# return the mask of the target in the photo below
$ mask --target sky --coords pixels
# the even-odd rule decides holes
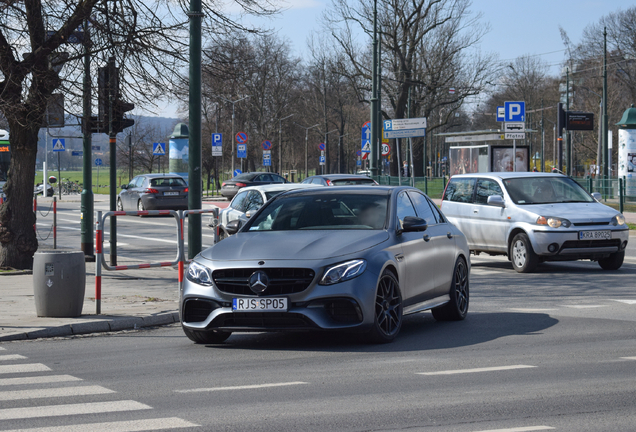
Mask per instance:
[[[552,65],[550,72],[557,75],[562,68],[557,64],[564,60],[564,47],[558,26],[563,27],[573,43],[578,43],[586,26],[595,22],[608,13],[636,6],[635,0],[473,0],[471,11],[482,14],[481,22],[490,26],[490,32],[481,40],[480,49],[484,52],[493,52],[498,54],[500,61],[512,61],[517,57],[524,55],[538,55]],[[278,0],[283,10],[277,17],[262,21],[263,26],[276,30],[279,36],[289,40],[296,55],[304,59],[308,56],[307,42],[313,32],[321,31],[320,15],[331,6],[331,0]],[[175,107],[167,104],[159,108],[159,116],[176,117]]]

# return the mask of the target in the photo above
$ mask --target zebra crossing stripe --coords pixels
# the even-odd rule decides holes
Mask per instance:
[[[11,354],[7,355],[0,355],[0,361],[19,360],[25,359],[27,358],[23,356],[18,354]]]
[[[74,415],[95,414],[101,413],[148,410],[153,408],[149,406],[132,400],[123,400],[121,401],[99,402],[58,405],[39,406],[36,410],[32,407],[28,407],[0,409],[0,420],[27,419],[31,418],[58,417]]]
[[[198,427],[199,425],[174,417],[172,418],[164,418],[141,420],[109,422],[101,423],[83,424],[49,427],[11,430],[3,432],[83,432],[87,431],[96,432],[132,432],[141,431],[168,430],[180,428],[185,428]]]
[[[3,386],[26,385],[33,384],[58,383],[65,382],[82,381],[82,379],[69,375],[49,375],[45,376],[26,377],[12,378],[4,378],[0,379],[0,387]]]
[[[7,350],[3,347],[0,347],[0,351],[2,351]]]
[[[27,364],[5,365],[0,365],[0,374],[25,373],[50,371],[51,369],[45,365],[40,363],[35,363],[31,364]]]
[[[0,401],[7,401],[31,399],[51,398],[92,395],[116,393],[114,391],[101,386],[76,386],[74,387],[48,388],[42,389],[36,389],[0,392]]]

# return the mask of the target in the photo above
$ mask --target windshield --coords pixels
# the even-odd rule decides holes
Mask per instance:
[[[585,203],[594,202],[594,199],[577,183],[573,180],[567,177],[529,177],[527,178],[516,178],[504,180],[504,184],[512,200],[517,204],[525,205],[530,204],[540,204],[563,203],[581,202]]]
[[[260,212],[257,217],[251,220],[247,228],[248,231],[316,230],[330,230],[347,229],[376,230],[383,229],[386,221],[389,196],[377,194],[347,194],[334,193],[330,194],[307,195],[283,197],[274,201]]]
[[[274,191],[267,191],[265,192],[266,200],[268,201],[270,200],[277,195],[278,195],[285,191],[286,190],[278,190]]]

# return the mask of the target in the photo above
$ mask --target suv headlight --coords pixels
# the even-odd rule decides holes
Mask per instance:
[[[617,214],[610,220],[610,224],[614,226],[623,225],[625,225],[625,218],[623,214]]]
[[[213,284],[211,276],[210,269],[192,260],[188,267],[187,275],[186,278],[192,282],[202,285],[209,286]]]
[[[338,283],[355,278],[363,273],[366,268],[366,261],[362,259],[349,261],[331,266],[325,272],[319,284],[322,285],[329,285]]]
[[[536,222],[539,225],[545,225],[549,226],[553,228],[557,228],[562,226],[565,228],[571,227],[571,222],[567,219],[555,217],[550,217],[540,216]]]

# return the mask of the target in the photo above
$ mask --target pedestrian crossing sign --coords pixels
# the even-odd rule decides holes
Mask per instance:
[[[65,139],[61,138],[56,138],[58,139],[53,139],[52,143],[54,152],[61,151],[65,151]]]
[[[161,156],[166,154],[165,151],[165,143],[153,143],[153,155],[157,155]]]

